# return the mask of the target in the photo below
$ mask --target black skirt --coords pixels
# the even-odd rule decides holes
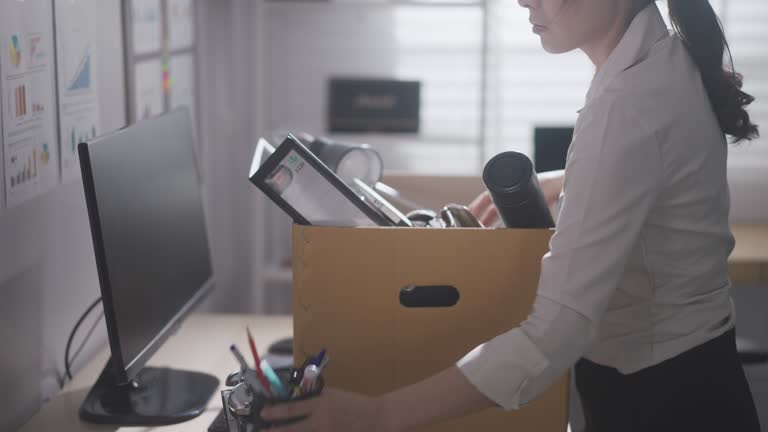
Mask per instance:
[[[586,359],[579,360],[575,368],[576,386],[580,395],[586,423],[586,432],[716,432],[760,432],[758,416],[735,345],[735,331],[731,330],[712,340],[661,363],[631,374],[622,374],[614,368],[599,365]]]

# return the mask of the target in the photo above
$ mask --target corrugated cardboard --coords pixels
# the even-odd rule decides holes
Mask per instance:
[[[326,348],[332,358],[325,375],[328,385],[368,394],[380,394],[423,379],[448,367],[477,345],[519,324],[530,313],[538,281],[541,258],[547,252],[551,230],[423,229],[393,228],[338,228],[293,226],[294,334],[296,361],[302,361],[304,354]],[[497,408],[427,429],[431,431],[512,431],[561,432],[567,429],[568,382],[565,376],[542,396],[519,411],[505,412]],[[460,292],[460,299],[455,306],[447,308],[406,308],[399,303],[400,289],[412,285],[452,285]]]

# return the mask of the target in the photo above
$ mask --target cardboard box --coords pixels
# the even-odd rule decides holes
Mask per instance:
[[[403,229],[348,229],[309,227],[293,227],[294,271],[294,336],[298,362],[302,360],[302,352],[315,352],[322,348],[330,349],[332,361],[327,372],[330,385],[369,394],[380,394],[424,378],[449,366],[475,346],[516,325],[529,314],[537,285],[541,258],[547,250],[551,231],[541,230]],[[569,381],[564,377],[542,396],[521,410],[508,413],[495,409],[427,429],[433,431],[566,431]],[[480,178],[469,176],[418,176],[389,174],[384,182],[397,189],[408,199],[428,208],[437,209],[448,203],[467,204],[484,189]],[[731,276],[735,283],[768,284],[768,226],[737,226],[732,226],[737,243],[730,260]],[[454,285],[461,296],[454,308],[408,309],[399,304],[399,290],[409,285]]]
[[[294,335],[296,362],[302,361],[305,354],[327,348],[332,360],[326,372],[327,383],[332,386],[373,395],[381,394],[421,380],[450,366],[477,345],[519,324],[530,312],[538,282],[541,259],[548,249],[551,230],[416,229],[404,228],[338,228],[293,226],[294,314]],[[568,381],[564,376],[544,394],[521,410],[509,412],[496,408],[426,429],[430,431],[510,431],[563,432],[567,429]],[[402,289],[412,286],[453,286],[459,295],[458,301],[451,307],[406,307],[401,304]]]

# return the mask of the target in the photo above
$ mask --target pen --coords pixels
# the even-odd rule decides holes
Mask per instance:
[[[325,368],[328,364],[330,360],[330,356],[326,354],[325,355],[319,365],[318,364],[319,372],[322,374]]]
[[[317,356],[314,360],[313,362],[316,366],[320,367],[320,366],[323,361],[326,354],[326,350],[324,348]]]
[[[267,389],[268,396],[272,396],[269,383],[261,367],[261,361],[259,357],[253,338],[248,326],[246,326],[247,335],[251,351],[254,358],[255,370],[259,380],[264,388]]]
[[[312,355],[307,355],[305,358],[304,362],[302,363],[301,368],[302,370],[312,363],[314,358]]]
[[[273,391],[280,397],[285,397],[289,395],[279,378],[272,368],[266,360],[261,360],[261,368],[266,378],[269,382]]]
[[[245,359],[240,352],[236,346],[236,345],[232,344],[230,347],[230,350],[233,354],[239,363],[240,363],[241,369],[243,372],[249,369],[249,367],[246,362]]]

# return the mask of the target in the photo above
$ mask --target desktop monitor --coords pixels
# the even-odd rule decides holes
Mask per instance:
[[[565,169],[567,153],[573,137],[574,131],[574,127],[536,127],[534,131],[534,163],[536,172],[544,172]]]
[[[177,423],[199,415],[218,386],[218,379],[207,374],[164,368],[145,367],[146,363],[190,311],[213,288],[213,275],[200,187],[200,178],[194,153],[194,141],[189,111],[184,108],[142,122],[78,146],[84,187],[111,354],[111,358],[80,408],[81,419],[97,423],[128,425],[159,425]]]

